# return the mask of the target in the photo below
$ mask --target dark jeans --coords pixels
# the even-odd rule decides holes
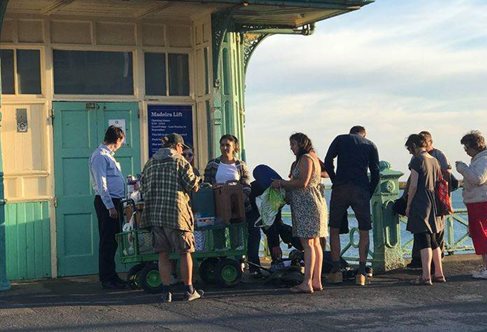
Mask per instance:
[[[246,213],[246,217],[248,224],[248,249],[247,256],[249,262],[255,264],[260,265],[259,252],[261,236],[261,230],[259,227],[255,227],[254,225],[259,216],[252,211]],[[249,265],[249,270],[252,272],[260,269],[252,265]]]
[[[108,210],[103,203],[100,196],[95,196],[94,204],[98,220],[99,240],[99,278],[101,282],[113,281],[117,277],[115,261],[115,256],[118,245],[114,235],[120,232],[120,223],[119,219],[110,218]],[[112,198],[116,210],[120,212],[120,199]]]

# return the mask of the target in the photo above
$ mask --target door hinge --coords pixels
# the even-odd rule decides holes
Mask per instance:
[[[57,208],[58,204],[57,198],[56,195],[53,199],[53,204],[54,208]]]
[[[52,108],[51,108],[49,113],[50,121],[51,119],[51,124],[54,125],[54,121],[55,117],[54,109]]]
[[[140,120],[140,116],[141,114],[140,109],[138,109],[137,112],[137,116]]]

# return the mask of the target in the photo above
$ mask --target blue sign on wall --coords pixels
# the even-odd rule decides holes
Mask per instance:
[[[193,133],[192,110],[192,105],[148,105],[148,120],[149,158],[162,146],[161,138],[171,133],[177,133],[183,136],[185,143],[193,146]]]

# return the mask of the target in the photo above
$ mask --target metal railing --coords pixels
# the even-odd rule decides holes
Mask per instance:
[[[467,209],[455,209],[455,213],[447,216],[445,222],[445,233],[444,237],[445,245],[445,251],[450,255],[464,251],[470,251],[474,250],[473,245],[466,243],[470,241],[468,229]],[[413,240],[412,238],[401,245],[401,247],[405,257],[410,257]],[[402,216],[400,218],[401,225],[405,227],[407,223],[407,218]],[[458,231],[459,228],[464,228],[463,232]]]
[[[445,251],[450,255],[460,252],[471,251],[474,249],[470,241],[468,230],[467,209],[456,209],[454,214],[447,216],[445,222]],[[341,254],[344,259],[348,261],[358,261],[358,246],[359,232],[358,227],[351,227],[349,232],[346,237],[342,234],[341,239],[341,243],[342,247]],[[407,218],[402,216],[399,218],[401,225],[401,248],[403,253],[403,257],[407,258],[411,256],[411,252],[413,243],[413,236],[406,230]],[[262,250],[261,255],[265,257],[270,256],[265,237],[263,236],[261,246]],[[288,211],[282,211],[282,216],[283,220],[291,220],[291,213]],[[369,250],[368,261],[372,261],[374,254],[373,250]],[[373,237],[371,232],[370,243],[370,248],[373,248]],[[349,220],[354,220],[355,216],[353,213],[348,215]],[[459,232],[459,229],[465,230]]]

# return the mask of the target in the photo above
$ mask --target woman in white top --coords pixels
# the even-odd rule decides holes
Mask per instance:
[[[235,157],[239,150],[239,141],[234,135],[226,134],[220,138],[220,146],[221,156],[209,161],[204,172],[204,181],[214,185],[227,183],[229,181],[236,181],[241,184],[243,188],[246,217],[248,224],[248,252],[247,254],[249,262],[255,264],[250,266],[249,270],[252,274],[259,275],[259,269],[254,265],[260,265],[259,255],[260,237],[260,229],[254,225],[258,217],[258,211],[253,211],[252,207],[249,200],[249,196],[251,191],[249,170],[244,162]]]
[[[472,277],[479,279],[487,279],[487,145],[484,138],[479,131],[473,131],[465,135],[461,140],[461,144],[463,144],[465,152],[472,158],[469,165],[460,161],[456,161],[456,168],[459,173],[463,175],[463,199],[468,211],[469,233],[472,239],[476,254],[482,256],[482,265],[479,270],[473,272]]]
[[[221,156],[209,161],[204,172],[204,181],[213,184],[211,185],[219,184],[223,184],[229,181],[237,181],[243,186],[243,190],[246,197],[250,194],[251,187],[250,186],[250,176],[246,163],[236,158],[236,155],[239,151],[239,145],[238,140],[234,135],[226,134],[220,138],[220,146]]]

